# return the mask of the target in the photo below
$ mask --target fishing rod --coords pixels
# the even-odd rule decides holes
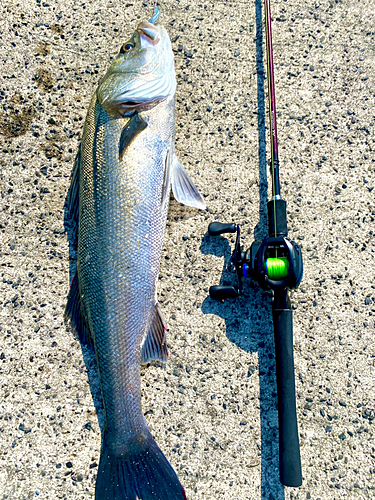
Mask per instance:
[[[238,285],[217,285],[210,288],[210,297],[215,300],[221,300],[237,297],[243,293],[242,278],[250,277],[259,283],[262,289],[274,291],[272,304],[275,345],[279,426],[279,458],[280,480],[283,485],[297,487],[302,484],[302,476],[296,409],[293,345],[293,314],[288,290],[297,288],[302,280],[303,272],[302,252],[300,246],[288,237],[286,210],[286,201],[281,198],[280,189],[278,148],[272,38],[271,15],[270,0],[265,0],[265,16],[267,59],[267,70],[271,150],[272,198],[267,204],[268,214],[268,236],[261,241],[254,241],[249,249],[245,251],[240,247],[240,226],[233,223],[226,224],[212,221],[208,229],[210,235],[215,236],[227,233],[236,233],[235,247],[231,259],[236,271]]]

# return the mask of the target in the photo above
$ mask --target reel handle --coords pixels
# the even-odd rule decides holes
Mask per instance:
[[[299,487],[302,483],[302,474],[299,442],[296,407],[295,382],[293,348],[293,314],[285,294],[283,298],[283,305],[276,296],[273,305],[273,316],[275,344],[277,384],[278,404],[279,428],[279,466],[281,483],[286,486]]]
[[[237,231],[236,226],[236,224],[232,223],[227,223],[213,222],[209,224],[208,229],[210,236],[216,236],[227,233],[234,233]]]

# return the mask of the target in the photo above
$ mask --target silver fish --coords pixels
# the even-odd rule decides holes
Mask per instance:
[[[179,500],[187,497],[174,471],[151,435],[141,409],[141,364],[154,360],[166,361],[166,327],[156,296],[156,290],[171,187],[178,202],[202,209],[206,208],[202,198],[175,155],[175,98],[176,84],[171,43],[165,28],[155,23],[158,13],[148,22],[140,23],[130,40],[125,43],[98,87],[89,107],[68,197],[69,215],[78,222],[78,250],[77,271],[69,293],[66,315],[79,333],[82,340],[91,340],[95,348],[105,412],[105,424],[95,496],[96,500]]]

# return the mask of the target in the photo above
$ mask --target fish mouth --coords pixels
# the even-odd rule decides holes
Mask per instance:
[[[149,22],[143,22],[138,25],[137,30],[139,34],[141,48],[146,49],[149,47],[155,47],[159,43],[161,39],[160,32],[160,27],[153,24]]]

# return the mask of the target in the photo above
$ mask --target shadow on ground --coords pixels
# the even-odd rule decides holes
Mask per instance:
[[[252,281],[244,283],[244,292],[242,296],[236,299],[229,299],[222,303],[213,301],[208,296],[202,304],[202,311],[206,314],[216,314],[226,321],[226,337],[240,348],[248,352],[257,352],[259,361],[260,407],[261,437],[261,500],[285,500],[284,488],[279,480],[278,435],[277,392],[271,298],[267,292],[263,292],[257,284]],[[259,222],[254,231],[254,239],[262,240],[267,234],[267,171],[266,148],[265,111],[265,79],[263,49],[263,34],[262,5],[261,0],[256,0],[256,43],[257,65],[258,127],[259,161],[259,191],[260,199]],[[224,266],[221,278],[220,284],[236,284],[236,278],[234,270],[230,270],[231,247],[228,240],[223,237],[209,237],[208,232],[202,241],[201,250],[203,254],[212,254],[218,257],[224,257]],[[244,222],[239,220],[234,222],[239,223]]]

